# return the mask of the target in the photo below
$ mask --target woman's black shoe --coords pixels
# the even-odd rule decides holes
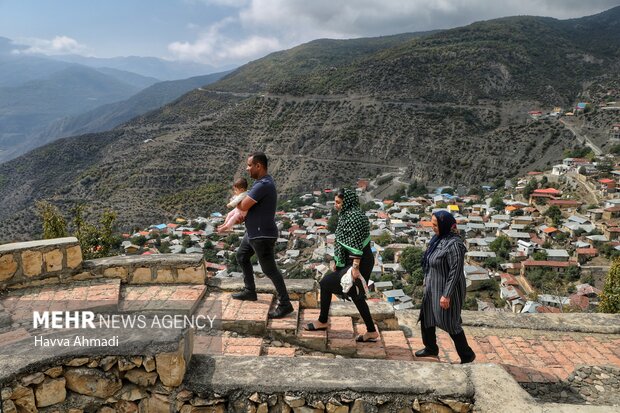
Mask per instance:
[[[421,350],[418,350],[415,354],[416,357],[436,357],[438,356],[438,352],[433,352],[429,350],[426,348],[425,348]]]
[[[471,357],[469,357],[461,359],[461,364],[467,364],[473,362],[475,360],[476,356],[473,352]]]
[[[241,292],[232,294],[232,298],[238,300],[253,301],[257,301],[257,295],[255,291],[251,291],[244,288]]]

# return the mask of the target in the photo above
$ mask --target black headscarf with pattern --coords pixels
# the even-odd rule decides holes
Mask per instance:
[[[433,213],[437,220],[439,230],[439,234],[434,235],[431,240],[427,249],[424,254],[422,262],[423,269],[426,273],[428,270],[428,260],[430,256],[434,251],[439,243],[442,239],[454,236],[459,236],[454,232],[457,224],[455,219],[451,213],[444,210],[440,210]]]
[[[339,213],[336,234],[334,253],[335,260],[338,267],[344,267],[346,263],[346,250],[355,255],[362,256],[364,247],[370,242],[370,224],[368,219],[362,211],[360,207],[357,195],[353,190],[347,188],[342,191],[344,197],[342,207]]]

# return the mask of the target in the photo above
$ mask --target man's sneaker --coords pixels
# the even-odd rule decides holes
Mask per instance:
[[[233,299],[249,301],[256,301],[257,299],[257,295],[255,291],[251,291],[247,289],[243,289],[243,290],[237,293],[231,295]]]
[[[415,356],[420,358],[423,357],[437,357],[438,355],[438,351],[432,351],[426,348],[424,348],[415,352]]]
[[[294,311],[293,305],[289,303],[285,305],[279,305],[272,311],[268,314],[270,319],[281,318],[282,318],[291,313]]]

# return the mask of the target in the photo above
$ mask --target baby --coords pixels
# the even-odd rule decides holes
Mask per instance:
[[[246,178],[240,178],[234,182],[233,187],[234,196],[230,200],[226,207],[233,208],[227,215],[224,224],[218,227],[218,232],[230,231],[234,225],[238,224],[244,221],[247,211],[242,211],[237,207],[246,196],[248,184]]]

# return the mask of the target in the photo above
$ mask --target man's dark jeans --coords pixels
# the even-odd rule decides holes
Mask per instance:
[[[256,253],[258,260],[263,272],[273,283],[276,289],[279,301],[279,305],[285,305],[290,303],[290,301],[284,280],[282,275],[278,269],[275,260],[275,238],[258,238],[249,240],[246,234],[242,240],[237,253],[237,260],[242,269],[244,277],[245,288],[251,291],[255,291],[256,289],[252,265],[250,259]]]

